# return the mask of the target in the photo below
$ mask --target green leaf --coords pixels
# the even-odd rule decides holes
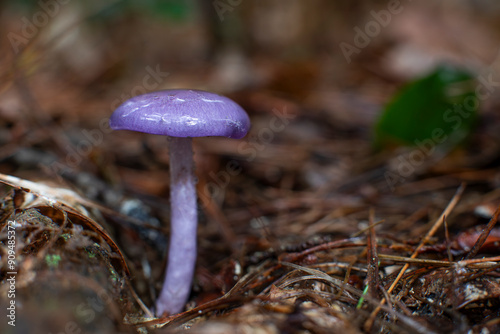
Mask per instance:
[[[45,256],[45,260],[47,264],[50,268],[57,268],[59,263],[61,260],[61,256],[56,254],[48,254]]]
[[[146,15],[148,17],[157,18],[167,20],[171,20],[179,22],[186,21],[194,16],[196,11],[196,2],[193,0],[144,0],[140,1],[134,0],[119,0],[107,6],[104,6],[99,12],[92,16],[92,19],[99,21],[121,16],[129,13]]]
[[[158,16],[163,18],[176,20],[181,21],[187,20],[194,10],[194,6],[193,1],[179,0],[144,0],[139,2],[142,9],[152,15]]]
[[[464,139],[473,129],[477,116],[478,100],[475,94],[475,83],[471,74],[461,69],[448,66],[440,66],[428,75],[410,83],[399,92],[386,107],[375,126],[375,147],[382,147],[398,145],[413,146],[418,145],[423,142],[430,143],[437,145],[445,143],[454,146]]]

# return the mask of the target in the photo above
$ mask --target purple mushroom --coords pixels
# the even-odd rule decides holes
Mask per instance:
[[[134,97],[125,102],[116,109],[109,120],[110,127],[115,130],[129,130],[153,134],[169,136],[170,170],[171,230],[168,260],[164,283],[160,295],[156,302],[156,315],[179,313],[184,307],[190,294],[196,259],[197,210],[192,143],[192,137],[213,136],[223,136],[231,138],[243,138],[247,133],[251,124],[248,115],[238,104],[228,98],[209,92],[194,90],[163,90]]]

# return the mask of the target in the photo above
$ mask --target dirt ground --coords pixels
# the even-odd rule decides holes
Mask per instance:
[[[495,226],[500,210],[500,59],[500,4],[484,1],[391,1],[265,0],[73,1],[43,0],[39,2],[5,1],[0,4],[0,145],[0,285],[1,333],[207,333],[500,333],[500,229]],[[253,126],[244,139],[194,138],[199,217],[197,265],[191,294],[184,312],[156,318],[152,309],[163,282],[170,229],[168,140],[162,136],[109,129],[108,118],[119,105],[137,94],[173,88],[201,89],[231,97],[247,111]],[[402,88],[443,64],[467,70],[473,76],[473,91],[478,102],[477,117],[465,139],[456,144],[419,141],[420,145],[374,145],[375,127],[387,105]]]

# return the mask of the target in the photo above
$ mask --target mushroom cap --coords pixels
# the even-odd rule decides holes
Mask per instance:
[[[114,111],[109,121],[110,127],[115,130],[128,130],[175,137],[225,136],[231,138],[242,138],[248,133],[250,122],[248,115],[240,106],[230,99],[213,93],[196,90],[175,90],[166,90],[153,92],[133,97],[122,104]]]

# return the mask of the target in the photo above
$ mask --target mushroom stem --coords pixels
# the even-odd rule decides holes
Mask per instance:
[[[197,223],[197,205],[192,144],[192,138],[170,137],[170,178],[171,228],[169,252],[164,284],[156,304],[156,314],[161,315],[166,312],[172,314],[182,311],[188,299],[191,289],[195,266],[197,249],[196,245]]]

